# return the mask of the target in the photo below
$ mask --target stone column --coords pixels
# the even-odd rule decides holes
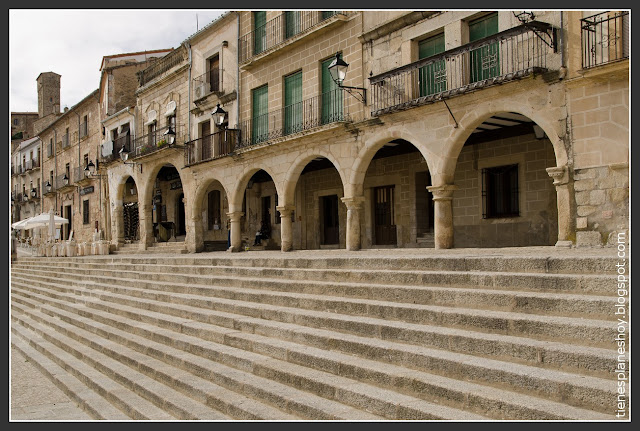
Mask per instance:
[[[231,239],[231,247],[227,251],[235,252],[239,252],[242,248],[241,227],[241,217],[245,214],[240,211],[233,212],[227,213],[230,221]]]
[[[555,247],[571,247],[574,242],[570,239],[575,236],[575,220],[572,202],[573,190],[573,185],[570,179],[568,166],[563,166],[546,168],[546,170],[549,176],[554,180],[553,183],[556,188],[558,215],[558,240]]]
[[[204,250],[204,239],[202,223],[202,217],[199,213],[199,215],[192,215],[190,222],[186,227],[186,233],[185,241],[187,249],[190,253],[200,252]]]
[[[280,212],[281,222],[281,252],[287,252],[293,250],[292,243],[293,239],[292,230],[292,226],[291,215],[295,207],[293,206],[279,206],[275,209]]]
[[[361,246],[361,224],[360,222],[362,206],[365,200],[363,196],[358,196],[354,197],[345,197],[341,199],[347,208],[346,242],[346,249],[352,251],[360,250]]]
[[[154,241],[153,229],[152,212],[152,206],[149,204],[143,204],[139,203],[139,219],[140,241],[140,248],[144,250],[153,245]]]
[[[428,186],[427,190],[433,194],[434,208],[434,241],[436,249],[447,249],[453,247],[453,225],[452,206],[453,192],[457,190],[457,186],[448,184],[437,186]]]
[[[111,234],[111,243],[117,248],[124,243],[124,207],[122,199],[121,200],[111,202],[112,212],[112,217],[111,221],[112,225]]]

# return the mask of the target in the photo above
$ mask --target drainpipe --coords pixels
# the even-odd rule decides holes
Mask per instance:
[[[54,153],[54,168],[55,172],[54,181],[54,187],[57,182],[58,175],[57,154],[56,148],[57,140],[57,132],[54,127],[54,141],[52,146],[52,150]],[[58,194],[57,187],[56,185],[55,203],[54,212],[58,211],[57,210],[58,198]]]
[[[236,89],[237,96],[236,97],[236,124],[235,128],[237,129],[239,125],[239,119],[240,119],[239,115],[240,111],[240,69],[239,65],[240,51],[240,39],[239,41],[240,33],[240,16],[238,11],[236,11],[237,21],[237,53],[236,58],[237,62]]]
[[[188,50],[188,106],[187,108],[189,113],[188,118],[187,143],[191,141],[191,102],[192,80],[192,50],[191,46],[189,42],[184,42]]]

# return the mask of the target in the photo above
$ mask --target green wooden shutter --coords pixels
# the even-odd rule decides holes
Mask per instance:
[[[285,30],[286,38],[289,38],[299,33],[300,31],[301,11],[285,11]]]
[[[331,58],[321,63],[322,72],[321,81],[322,88],[321,99],[321,123],[324,124],[342,120],[343,118],[343,104],[342,91],[332,79],[328,67],[335,58]]]
[[[254,23],[254,54],[258,54],[266,49],[266,11],[253,11]]]
[[[294,133],[302,130],[302,72],[300,71],[285,78],[285,92],[284,96],[285,100],[284,115],[284,134]]]
[[[500,75],[499,50],[499,43],[495,42],[471,51],[470,55],[471,71],[470,82],[474,82],[495,77]],[[492,14],[470,22],[469,25],[469,35],[470,43],[498,33],[498,13]]]
[[[336,11],[322,11],[321,16],[322,20],[323,20],[327,19],[336,14]]]
[[[268,138],[268,85],[263,86],[253,90],[252,99],[252,143],[258,143],[264,141]]]
[[[423,67],[419,70],[420,90],[420,96],[425,96],[440,92],[446,91],[447,88],[445,60],[441,60]],[[427,58],[444,52],[445,46],[444,33],[427,39],[419,43],[419,59]]]

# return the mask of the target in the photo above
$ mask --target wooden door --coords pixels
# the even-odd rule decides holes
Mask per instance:
[[[397,243],[394,207],[394,195],[395,185],[379,187],[374,189],[374,215],[375,245],[394,245]]]

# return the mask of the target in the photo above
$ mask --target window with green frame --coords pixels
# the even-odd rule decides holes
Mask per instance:
[[[441,92],[446,91],[447,87],[446,76],[446,68],[444,60],[438,60],[419,69],[419,81],[420,97],[425,96]],[[444,34],[440,34],[419,42],[419,59],[423,59],[431,57],[444,52],[445,46]]]
[[[321,67],[321,124],[326,124],[342,120],[343,118],[343,104],[342,91],[333,80],[329,71],[328,67],[334,59],[333,57],[322,62]]]
[[[266,11],[253,11],[254,29],[254,54],[258,54],[266,49]]]
[[[302,70],[286,77],[284,81],[285,87],[285,92],[284,97],[285,101],[284,112],[284,133],[285,135],[301,131],[302,129]]]
[[[252,143],[258,143],[267,140],[268,136],[268,86],[264,84],[264,86],[257,88],[252,91]]]
[[[321,19],[324,20],[329,18],[337,13],[337,11],[322,11],[321,14]]]
[[[285,11],[284,16],[285,14],[285,37],[288,38],[292,37],[300,32],[301,18],[301,11]]]
[[[470,51],[470,82],[475,82],[501,75],[500,73],[499,42],[494,42]],[[469,22],[469,41],[473,42],[498,33],[498,13],[494,13]]]

